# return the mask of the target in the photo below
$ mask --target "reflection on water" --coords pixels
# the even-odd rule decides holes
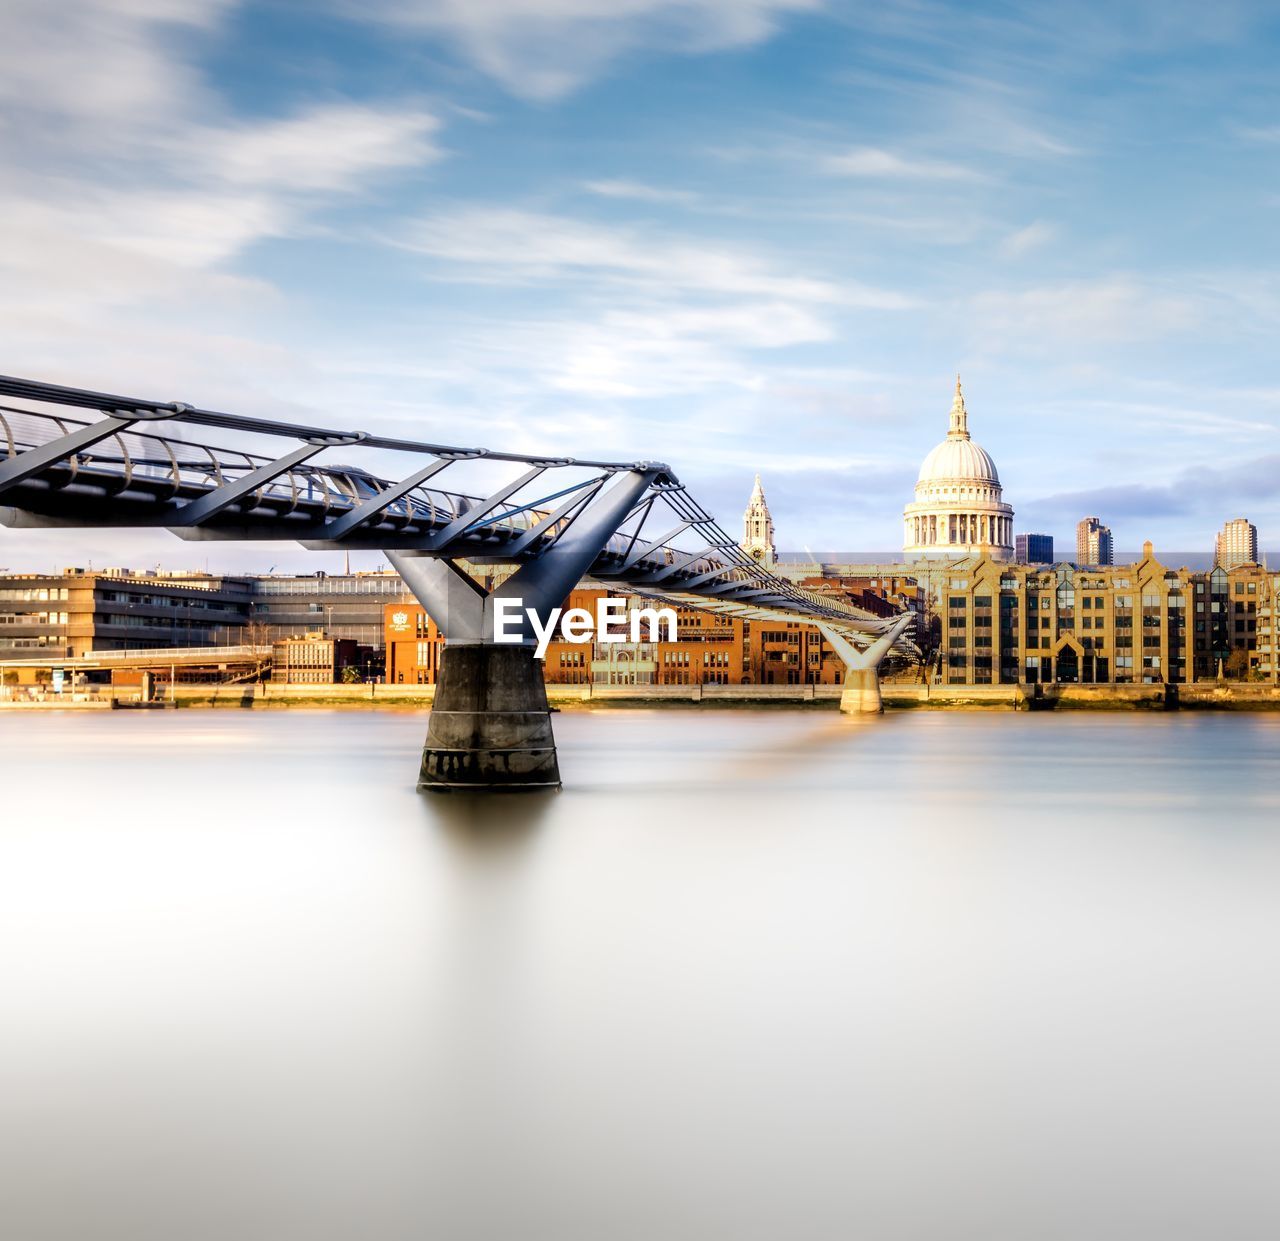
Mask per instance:
[[[1274,1238],[1280,1219],[1270,1155],[1280,1024],[1274,982],[1280,951],[1277,717],[900,714],[865,722],[825,712],[668,710],[557,716],[564,792],[530,797],[421,796],[412,789],[425,721],[406,713],[146,713],[0,718],[0,1230],[6,1238],[466,1238],[574,1241],[578,1238]]]

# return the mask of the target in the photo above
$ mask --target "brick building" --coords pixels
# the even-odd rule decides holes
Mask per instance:
[[[354,640],[332,637],[320,630],[279,639],[272,644],[272,682],[286,684],[333,684],[339,682],[347,668],[360,668],[360,648]]]
[[[812,624],[798,621],[744,621],[697,608],[677,608],[677,641],[659,640],[573,643],[556,636],[548,645],[543,673],[548,684],[649,685],[841,685],[845,671],[843,662]],[[417,602],[389,604],[386,608],[387,681],[402,684],[435,684],[438,678],[444,639],[423,608]],[[610,593],[597,587],[572,591],[565,608],[582,608],[595,615],[597,601]],[[891,615],[900,610],[874,595],[878,614]],[[627,608],[656,606],[652,599],[627,598]]]

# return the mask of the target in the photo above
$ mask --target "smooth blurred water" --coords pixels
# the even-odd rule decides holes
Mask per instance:
[[[1280,790],[1280,716],[902,714],[862,723],[825,712],[713,710],[568,712],[556,718],[566,790],[541,797],[426,797],[412,789],[425,722],[418,714],[302,711],[0,715],[0,1233],[7,1241],[269,1239],[936,1239],[1276,1238],[1280,1227],[1274,1148],[1280,1105]]]

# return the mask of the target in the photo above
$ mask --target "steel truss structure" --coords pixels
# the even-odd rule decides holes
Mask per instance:
[[[669,466],[660,462],[586,460],[464,447],[284,422],[0,376],[0,421],[0,523],[13,527],[162,527],[187,540],[293,540],[312,550],[383,549],[452,641],[480,642],[492,602],[451,562],[520,566],[495,596],[521,594],[541,609],[556,606],[583,576],[626,590],[753,619],[807,619],[868,644],[883,634],[909,647],[902,618],[882,619],[831,597],[803,589],[753,560],[688,492]],[[323,453],[366,460],[367,466],[318,462]]]

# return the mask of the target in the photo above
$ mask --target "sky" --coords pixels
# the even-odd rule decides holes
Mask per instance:
[[[1223,520],[1248,515],[1266,547],[1280,547],[1280,373],[1280,250],[1280,11],[1266,3],[865,3],[838,0],[0,0],[0,372],[253,414],[515,450],[662,460],[734,531],[759,470],[784,550],[895,550],[920,460],[945,433],[955,372],[963,375],[972,433],[995,457],[1019,531],[1050,531],[1070,554],[1076,519],[1095,513],[1112,526],[1118,548],[1208,549]],[[162,533],[0,531],[0,569],[86,563],[191,566],[206,555]],[[293,547],[213,547],[212,567],[311,570],[333,560]]]

